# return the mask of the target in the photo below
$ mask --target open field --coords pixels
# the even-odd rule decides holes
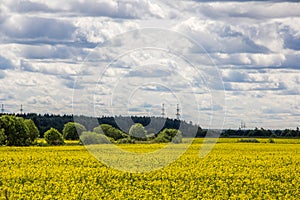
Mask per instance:
[[[204,158],[199,158],[199,151],[203,139],[196,139],[185,154],[175,162],[162,169],[148,173],[134,174],[115,170],[107,167],[90,155],[84,146],[78,146],[74,145],[53,147],[0,147],[0,199],[300,199],[300,140],[295,139],[275,139],[275,144],[267,143],[269,139],[258,139],[261,143],[237,143],[238,138],[230,139],[221,138],[210,153]],[[145,152],[151,150],[159,149],[163,144],[133,144],[120,146],[127,151]],[[183,144],[176,145],[179,150]]]

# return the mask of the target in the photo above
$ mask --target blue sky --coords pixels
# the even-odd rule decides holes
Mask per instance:
[[[50,1],[38,0],[2,0],[0,6],[0,102],[4,104],[6,112],[18,112],[21,103],[25,112],[98,115],[160,115],[162,102],[166,104],[167,116],[175,117],[176,105],[180,105],[183,119],[193,121],[205,127],[211,127],[213,123],[226,128],[238,128],[242,119],[248,127],[285,128],[294,128],[300,125],[300,4],[292,1],[222,1],[122,0],[118,1],[108,0],[80,0],[64,1],[54,0]]]

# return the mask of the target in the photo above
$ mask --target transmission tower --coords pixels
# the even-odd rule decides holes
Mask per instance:
[[[241,121],[241,127],[240,125],[241,130],[245,130],[246,126],[246,123],[243,121]]]
[[[23,107],[21,103],[20,112],[21,116],[23,113]]]
[[[179,104],[177,104],[176,115],[176,119],[179,120],[180,120],[180,113]]]
[[[165,108],[163,103],[162,106],[162,110],[161,114],[164,119],[165,116]]]

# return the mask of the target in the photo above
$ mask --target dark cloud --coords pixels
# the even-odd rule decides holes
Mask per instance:
[[[71,23],[59,20],[53,19],[36,17],[16,16],[12,16],[7,18],[5,22],[1,25],[0,24],[0,29],[3,34],[10,38],[21,39],[25,40],[29,39],[50,40],[71,40],[73,32],[75,31],[75,27]]]
[[[44,4],[30,1],[17,1],[12,7],[11,5],[11,9],[16,12],[21,13],[39,12],[53,12],[53,10],[49,8]]]

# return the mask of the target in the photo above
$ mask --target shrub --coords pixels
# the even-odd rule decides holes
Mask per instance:
[[[271,136],[269,139],[269,143],[275,143],[275,141]]]
[[[5,145],[6,141],[6,136],[4,132],[4,131],[3,127],[1,130],[0,128],[0,145]]]
[[[64,144],[64,140],[62,135],[58,130],[54,128],[50,128],[49,130],[44,133],[44,137],[46,142],[51,145],[59,145]]]
[[[251,143],[258,143],[260,142],[256,139],[254,138],[250,138],[248,139],[242,139],[238,140],[238,142]]]
[[[129,131],[129,134],[131,138],[138,140],[145,140],[147,139],[146,134],[146,130],[145,130],[143,125],[139,123],[135,123],[137,124],[132,125]]]
[[[123,138],[118,140],[117,143],[120,144],[134,144],[135,142],[136,141],[132,139],[128,137],[129,138]]]
[[[74,122],[69,122],[65,124],[63,130],[63,135],[65,139],[70,140],[78,140],[80,135],[81,135],[83,131],[86,131],[86,129],[82,124]]]
[[[80,137],[81,142],[86,145],[93,144],[110,144],[111,142],[108,137],[104,136],[106,135],[99,134],[95,132],[83,132]]]

